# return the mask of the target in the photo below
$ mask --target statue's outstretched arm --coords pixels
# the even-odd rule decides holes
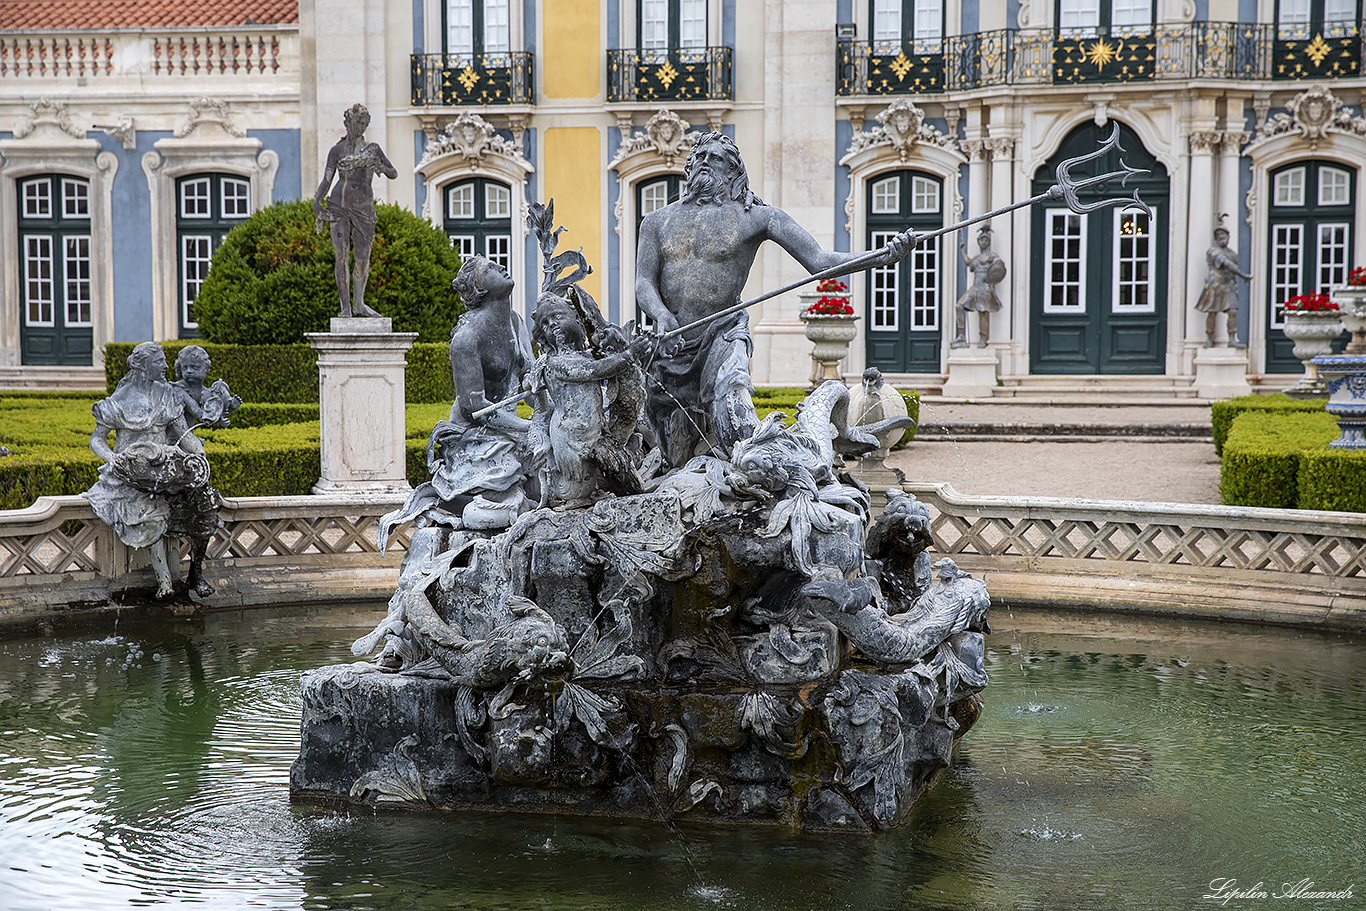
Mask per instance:
[[[865,268],[890,265],[899,261],[914,247],[914,232],[908,231],[899,234],[883,248],[883,260],[876,263],[860,262],[853,266],[855,260],[861,260],[866,254],[847,253],[823,250],[815,239],[789,215],[780,209],[766,207],[762,210],[769,220],[766,237],[777,243],[790,254],[809,272],[813,274],[850,264],[847,270],[835,274],[847,274]]]

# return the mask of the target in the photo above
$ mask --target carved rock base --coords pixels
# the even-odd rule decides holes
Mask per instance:
[[[1247,380],[1247,354],[1245,350],[1220,347],[1198,349],[1194,359],[1196,376],[1195,387],[1200,398],[1219,400],[1251,394],[1251,388]]]
[[[962,348],[950,350],[947,360],[948,373],[941,394],[950,398],[981,398],[993,396],[996,388],[998,357],[993,349]]]
[[[656,820],[662,815],[723,822],[770,824],[802,829],[867,831],[899,820],[948,763],[953,747],[978,715],[981,698],[970,695],[945,711],[932,709],[924,682],[910,674],[881,676],[851,669],[819,688],[773,687],[758,693],[747,687],[643,689],[630,683],[598,688],[598,694],[615,700],[625,709],[614,724],[621,749],[599,746],[577,722],[555,731],[555,698],[549,690],[522,692],[487,719],[489,757],[478,763],[463,749],[457,721],[458,687],[449,681],[384,673],[365,663],[327,667],[304,675],[302,749],[291,769],[291,792],[296,798],[378,805],[604,815]],[[774,700],[791,708],[789,733],[804,732],[789,744],[777,730],[768,743],[742,726],[744,712],[756,700]],[[890,778],[842,761],[858,754],[870,734],[886,740],[906,774]]]

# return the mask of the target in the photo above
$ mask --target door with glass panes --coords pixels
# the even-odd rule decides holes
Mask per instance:
[[[93,299],[91,241],[91,205],[89,180],[56,174],[29,178],[18,182],[18,210],[21,360],[24,365],[91,365],[93,361]]]
[[[936,239],[916,247],[898,264],[868,271],[864,321],[867,364],[889,373],[938,373],[940,369],[941,335],[941,239]],[[904,170],[878,176],[867,183],[866,250],[878,249],[898,233],[909,228],[926,232],[943,226],[943,187],[939,178],[924,172]]]
[[[1030,361],[1032,374],[1162,374],[1165,370],[1167,257],[1169,237],[1168,181],[1165,168],[1148,152],[1132,129],[1120,124],[1121,147],[1086,165],[1073,178],[1118,170],[1120,161],[1149,172],[1130,179],[1122,190],[1126,196],[1136,189],[1152,215],[1134,207],[1110,207],[1078,215],[1060,204],[1037,206],[1032,209],[1030,330]],[[1043,193],[1055,182],[1057,165],[1066,159],[1094,152],[1113,129],[1088,123],[1074,130],[1035,176],[1033,193]],[[1122,191],[1113,181],[1083,189],[1078,195],[1082,203],[1090,204]]]
[[[199,338],[195,306],[197,296],[207,278],[213,255],[231,229],[250,215],[250,183],[247,179],[214,173],[203,173],[177,179],[178,315],[178,337],[183,338]]]
[[[462,259],[472,255],[481,255],[511,271],[511,191],[509,185],[487,178],[474,178],[454,183],[444,190],[444,229]]]
[[[1284,304],[1290,297],[1313,292],[1330,293],[1334,286],[1345,283],[1352,261],[1357,171],[1339,162],[1299,161],[1271,171],[1268,226],[1266,371],[1270,373],[1299,373],[1303,366],[1292,352],[1293,342],[1284,336]],[[1339,339],[1339,349],[1346,340]]]

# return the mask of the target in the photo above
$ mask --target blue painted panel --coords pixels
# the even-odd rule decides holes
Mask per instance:
[[[1209,0],[1196,0],[1196,4],[1195,21],[1209,21]]]
[[[963,0],[961,14],[961,35],[975,34],[980,31],[980,5],[979,0]],[[951,22],[947,27],[947,32],[953,33]]]
[[[724,0],[722,7],[722,46],[736,48],[736,0]]]
[[[834,235],[834,248],[838,250],[853,251],[850,235],[846,225],[846,216],[844,210],[844,205],[851,191],[851,178],[848,168],[842,165],[835,164]],[[835,137],[836,159],[841,158],[852,142],[853,134],[852,126],[848,120],[837,120],[835,126]]]
[[[536,3],[532,0],[523,0],[523,18],[524,50],[534,54],[536,50]]]
[[[304,197],[302,186],[302,159],[300,130],[282,129],[280,130],[256,130],[248,131],[248,135],[262,142],[263,148],[275,152],[279,158],[279,165],[272,191],[272,200],[276,202],[297,200]]]
[[[621,29],[620,24],[620,0],[608,0],[606,5],[607,21],[607,38],[606,47],[610,50],[619,49],[621,45],[620,38]]]
[[[421,213],[426,200],[427,192],[425,179],[419,175],[415,175],[415,192],[414,211]],[[421,161],[427,142],[426,133],[422,130],[414,130],[414,166]]]
[[[1239,0],[1238,15],[1238,21],[1244,23],[1253,23],[1257,22],[1257,12],[1258,0]]]
[[[413,31],[412,36],[412,54],[422,54],[425,50],[425,5],[424,0],[412,0]]]
[[[528,233],[524,242],[524,253],[525,267],[523,279],[524,295],[524,317],[529,320],[531,312],[534,308],[540,285],[540,252],[537,240],[534,234]],[[523,134],[524,154],[527,160],[533,162],[537,162],[537,129],[528,127]],[[526,197],[528,203],[539,201],[538,173],[534,171],[526,177]]]
[[[620,291],[620,281],[622,248],[621,233],[615,231],[608,233],[606,272],[604,284],[604,293],[609,321],[620,324],[622,320],[622,303]],[[607,213],[615,213],[621,190],[621,182],[616,170],[609,170],[607,174],[608,178],[608,188]],[[608,127],[607,146],[610,150],[619,148],[621,143],[621,131],[617,126]],[[615,214],[609,214],[608,219],[615,219]]]
[[[1007,0],[1006,7],[1006,23],[1008,28],[1018,28],[1019,0]]]
[[[91,131],[88,136],[100,142],[103,152],[108,152],[120,159],[113,183],[111,207],[113,223],[113,234],[110,247],[113,263],[113,336],[115,341],[139,341],[153,338],[152,250],[150,192],[146,176],[141,167],[141,159],[147,152],[154,151],[154,143],[172,135],[163,131],[137,131],[136,148],[126,151],[118,140],[99,131]]]
[[[853,4],[852,0],[837,0],[836,9],[836,21],[840,23],[850,23],[854,22]]]

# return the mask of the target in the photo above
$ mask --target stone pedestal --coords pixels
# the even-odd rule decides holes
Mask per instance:
[[[320,380],[321,476],[312,489],[315,494],[358,493],[389,493],[404,497],[411,489],[406,477],[404,439],[406,354],[417,337],[417,333],[394,333],[389,318],[332,318],[329,333],[307,333],[307,339],[317,352]]]
[[[942,392],[943,396],[953,398],[980,398],[994,395],[998,362],[996,353],[993,349],[959,348],[950,350],[947,361],[948,373]]]
[[[1220,400],[1251,394],[1251,388],[1247,380],[1247,358],[1245,350],[1220,347],[1200,348],[1195,355],[1195,387],[1200,398]]]

